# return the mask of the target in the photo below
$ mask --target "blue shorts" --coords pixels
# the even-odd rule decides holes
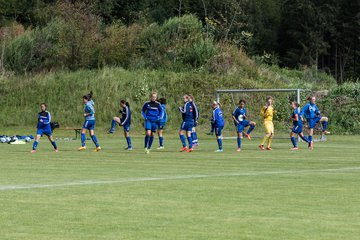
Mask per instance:
[[[41,136],[45,135],[47,136],[51,136],[52,134],[52,133],[51,129],[37,129],[37,130],[36,134]]]
[[[224,127],[225,126],[215,126],[215,135],[217,136],[221,136],[222,135],[222,131]]]
[[[296,125],[298,126],[293,126],[292,131],[293,133],[298,134],[302,133],[303,127],[302,125]]]
[[[125,132],[130,132],[130,124],[127,124],[123,126],[124,133]]]
[[[193,126],[194,128],[194,123],[192,122],[182,122],[181,126],[180,127],[181,130],[188,131],[192,131]]]
[[[311,129],[315,128],[316,124],[321,120],[321,117],[320,116],[315,118],[305,119],[307,120],[308,128]]]
[[[83,125],[83,128],[89,130],[94,130],[95,128],[95,120],[86,120]]]
[[[158,125],[158,129],[163,130],[166,124],[166,122],[159,122]]]
[[[156,121],[145,120],[144,127],[146,131],[151,130],[152,132],[156,132],[158,126],[158,122]]]
[[[236,126],[238,134],[239,132],[243,132],[245,128],[249,126],[250,125],[250,121],[246,120],[241,121],[237,126]]]

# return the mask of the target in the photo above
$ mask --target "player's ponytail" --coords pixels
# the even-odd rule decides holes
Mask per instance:
[[[126,105],[127,107],[131,107],[130,106],[129,102],[125,101],[126,100],[121,100],[120,103]]]
[[[85,99],[89,101],[92,99],[93,93],[91,90],[89,93],[83,96],[83,99]]]
[[[167,104],[167,103],[165,98],[160,98],[159,101],[161,104]]]

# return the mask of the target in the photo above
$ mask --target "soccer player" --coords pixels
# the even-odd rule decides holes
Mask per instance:
[[[272,140],[274,135],[274,130],[273,117],[275,113],[275,111],[273,107],[273,100],[270,96],[266,98],[266,104],[261,110],[260,115],[263,117],[264,121],[265,135],[259,147],[261,150],[265,150],[264,145],[266,141],[268,141],[267,145],[266,150],[272,150],[271,145]]]
[[[124,149],[127,150],[131,151],[132,149],[132,145],[130,135],[131,115],[130,105],[127,101],[123,100],[120,101],[120,105],[122,108],[123,109],[119,111],[121,114],[121,119],[118,117],[114,117],[112,121],[112,125],[110,130],[109,133],[113,133],[116,125],[118,122],[119,126],[122,126],[124,131],[124,136],[127,142],[127,148]]]
[[[192,130],[191,137],[192,135],[193,146],[198,146],[198,139],[196,129],[197,124],[199,117],[199,112],[195,102],[195,98],[191,95],[189,94],[191,104],[192,104],[194,111],[194,115],[193,113],[194,119],[194,126]]]
[[[180,151],[181,152],[187,151],[188,152],[192,152],[193,150],[191,133],[194,125],[194,112],[193,105],[190,100],[190,96],[188,95],[184,95],[183,98],[184,102],[184,106],[180,107],[179,106],[180,113],[181,111],[183,121],[180,128],[179,132],[179,136],[183,146]],[[185,138],[184,134],[186,133],[189,146],[189,148],[187,147]]]
[[[142,108],[142,115],[144,119],[145,137],[145,153],[149,155],[151,148],[154,138],[154,133],[157,131],[158,123],[163,117],[163,110],[161,105],[157,100],[157,93],[153,92],[150,97],[149,101],[145,102]]]
[[[252,121],[246,120],[247,116],[247,111],[245,107],[246,101],[241,99],[239,102],[239,106],[234,110],[232,117],[237,130],[237,143],[238,149],[237,147],[237,152],[241,152],[241,144],[243,136],[243,132],[246,127],[250,126],[247,132],[248,133],[244,133],[246,137],[250,140],[251,140],[251,135],[250,137],[251,132],[255,129],[256,123]]]
[[[89,130],[91,138],[96,147],[93,152],[98,152],[102,149],[101,148],[95,135],[94,131],[96,122],[95,119],[95,113],[94,102],[92,99],[93,93],[91,90],[90,93],[86,95],[83,96],[84,109],[84,113],[83,115],[85,119],[85,121],[82,128],[81,139],[81,147],[77,150],[82,151],[86,150],[86,130]]]
[[[156,149],[160,150],[164,149],[164,143],[163,130],[165,126],[167,121],[167,117],[166,106],[167,103],[165,98],[160,98],[159,101],[161,105],[163,112],[163,117],[159,120],[157,134],[158,132],[159,142],[159,147]]]
[[[313,150],[313,131],[315,127],[318,122],[321,122],[322,126],[322,140],[325,140],[325,134],[329,134],[331,133],[327,131],[328,122],[328,118],[326,117],[322,117],[318,108],[316,105],[316,98],[315,96],[311,96],[307,98],[309,102],[301,109],[301,111],[300,115],[305,117],[308,125],[309,133],[308,140],[309,138],[309,148]]]
[[[293,121],[293,126],[292,130],[290,134],[291,141],[293,145],[293,149],[292,147],[291,150],[298,150],[297,142],[295,136],[297,133],[305,142],[309,143],[309,142],[308,138],[303,135],[302,131],[303,127],[302,120],[300,115],[299,104],[295,101],[291,103],[291,108],[292,106],[293,112],[291,118]]]
[[[57,144],[56,143],[52,136],[52,131],[50,121],[51,123],[51,115],[49,111],[47,111],[47,107],[46,103],[41,103],[40,106],[41,111],[38,114],[38,119],[37,130],[35,140],[33,144],[33,149],[32,147],[31,153],[35,153],[37,148],[40,137],[41,137],[45,134],[48,138],[54,148],[54,152],[58,152]]]
[[[222,139],[222,130],[224,127],[224,123],[223,114],[220,108],[218,103],[215,100],[212,104],[213,112],[211,121],[215,128],[215,134],[217,139],[218,145],[218,150],[214,151],[217,152],[223,152]]]

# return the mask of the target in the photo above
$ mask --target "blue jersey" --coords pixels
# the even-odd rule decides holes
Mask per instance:
[[[215,127],[223,127],[224,125],[224,123],[223,114],[220,108],[218,107],[213,110],[213,112],[211,122],[213,123]]]
[[[50,124],[51,120],[51,116],[50,112],[46,111],[43,111],[38,113],[38,120],[37,129],[47,130],[51,130],[51,126]]]
[[[239,123],[240,124],[244,123],[243,122],[246,118],[246,114],[247,112],[245,108],[238,108],[240,107],[236,108],[234,112],[233,111],[233,115]],[[234,119],[234,124],[237,125],[237,123]]]
[[[90,114],[85,117],[85,120],[95,120],[95,113],[94,104],[93,100],[91,100],[87,102],[84,107],[84,113],[86,114]]]
[[[194,110],[194,115],[193,113],[194,121],[198,121],[199,117],[199,112],[197,107],[194,101],[191,102],[191,103]]]
[[[142,116],[143,116],[145,120],[154,121],[152,122],[160,120],[163,116],[163,111],[162,107],[160,103],[156,101],[152,102],[153,101],[146,101],[142,108]]]
[[[183,107],[179,107],[179,109],[182,114],[182,118],[184,122],[194,122],[194,111],[193,104],[189,101],[185,103]]]
[[[166,104],[161,104],[161,105],[163,112],[163,116],[160,120],[160,123],[166,123],[167,121],[168,116],[167,115],[166,108]]]
[[[121,113],[122,116],[120,121],[122,126],[129,125],[131,124],[131,114],[130,107],[129,107],[125,105],[122,110]]]
[[[299,108],[296,108],[293,112],[291,117],[294,119],[295,119],[296,114],[298,117],[298,121],[293,120],[293,125],[296,126],[302,126],[302,122],[300,114],[300,112]]]
[[[315,118],[320,115],[320,112],[316,104],[311,104],[309,101],[301,110],[301,111],[300,115],[305,117],[307,119],[311,119]]]

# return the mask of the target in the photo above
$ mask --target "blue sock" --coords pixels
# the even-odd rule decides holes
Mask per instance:
[[[295,149],[297,146],[297,145],[295,137],[291,137],[291,141]]]
[[[239,138],[238,136],[237,140],[237,144],[238,148],[242,148],[241,147],[242,138]]]
[[[162,136],[160,137],[159,138],[159,144],[162,148],[164,145],[164,137]]]
[[[127,141],[128,148],[132,148],[132,145],[130,136],[128,137],[126,137],[126,141]]]
[[[116,123],[118,123],[114,120],[112,120],[111,125],[111,130],[110,128],[109,132],[113,133],[115,129]]]
[[[198,143],[198,139],[197,132],[194,132],[192,136],[194,142],[197,143]]]
[[[99,144],[97,139],[95,135],[92,135],[91,138],[94,143],[96,147],[99,147]]]
[[[209,132],[213,133],[215,130],[215,126],[212,122],[211,127],[211,131]]]
[[[326,121],[324,122],[322,122],[322,130],[325,131],[326,131],[328,126],[328,122]]]
[[[148,148],[150,137],[151,136],[146,135],[145,138],[145,144],[144,148]]]
[[[191,137],[187,137],[189,145],[189,149],[191,149],[193,144],[192,143],[192,137],[190,136]]]
[[[218,145],[220,150],[222,150],[222,138],[220,137],[217,138]]]
[[[310,142],[314,141],[313,140],[313,136],[308,136],[309,143]]]
[[[56,140],[52,141],[51,143],[55,150],[56,148],[57,150],[57,145],[55,141]]]
[[[305,136],[300,136],[302,140],[303,139],[305,142],[309,143],[309,139]]]
[[[196,138],[195,134],[197,134],[195,132],[191,132],[192,142],[195,143],[196,143]]]
[[[186,143],[185,136],[183,135],[179,135],[182,143],[183,147],[186,147]]]
[[[149,138],[148,149],[152,149],[151,148],[154,138],[155,137],[151,136]]]
[[[86,138],[85,134],[82,133],[81,136],[81,140],[82,146],[83,148],[86,144]]]
[[[34,141],[33,146],[33,150],[36,150],[38,145],[38,142],[36,141]]]
[[[255,125],[250,125],[250,127],[247,132],[247,134],[249,134],[255,129]]]

